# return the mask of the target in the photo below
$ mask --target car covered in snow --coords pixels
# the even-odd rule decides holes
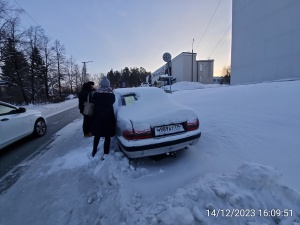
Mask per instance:
[[[146,82],[141,83],[141,86],[139,87],[150,87],[150,84]]]
[[[171,100],[169,96],[161,89],[154,87],[138,87],[136,88],[122,88],[114,90],[116,98],[115,109],[117,124],[117,130],[116,135],[118,144],[121,150],[130,158],[136,158],[148,156],[153,156],[176,151],[197,143],[201,135],[198,117],[193,110],[182,105],[178,104]]]
[[[46,119],[42,117],[41,112],[36,110],[26,110],[26,108],[20,107],[7,103],[0,101],[0,150],[7,146],[23,138],[24,137],[32,134],[38,137],[44,136],[47,130],[47,126]]]
[[[77,98],[77,96],[73,94],[71,94],[67,96],[66,95],[65,100],[71,100]]]

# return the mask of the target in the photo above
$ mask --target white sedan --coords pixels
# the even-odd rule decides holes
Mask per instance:
[[[117,142],[122,151],[130,158],[134,158],[157,155],[176,151],[197,143],[201,135],[199,124],[199,120],[195,112],[191,109],[176,103],[170,99],[168,95],[161,89],[154,87],[139,87],[137,88],[122,88],[113,90],[116,96],[115,109],[117,124]]]
[[[34,110],[27,110],[23,107],[19,107],[0,101],[0,150],[7,146],[17,141],[26,136],[33,134],[38,137],[45,135],[47,128],[46,119],[42,117],[41,112]]]
[[[141,83],[141,86],[139,87],[150,87],[150,85],[151,84],[145,82]]]

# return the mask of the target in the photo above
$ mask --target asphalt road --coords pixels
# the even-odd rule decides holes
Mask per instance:
[[[47,123],[48,127],[47,132],[43,137],[39,138],[35,138],[30,136],[19,141],[7,147],[0,151],[0,195],[2,191],[3,193],[3,188],[7,189],[8,183],[15,183],[11,178],[18,179],[18,172],[20,175],[20,170],[24,170],[29,164],[21,165],[26,161],[28,161],[33,158],[38,154],[42,152],[47,150],[46,146],[53,141],[53,135],[68,124],[76,119],[80,119],[82,116],[79,112],[77,105],[76,107],[70,109],[47,118]],[[2,182],[1,179],[5,177],[7,177]]]

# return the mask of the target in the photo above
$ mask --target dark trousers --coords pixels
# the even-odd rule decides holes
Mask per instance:
[[[88,134],[91,133],[92,119],[92,117],[90,116],[82,115],[84,116],[83,119],[83,132],[84,134]]]
[[[110,142],[110,137],[105,137],[104,146],[104,154],[109,154]],[[100,140],[100,137],[96,136],[94,137],[93,148],[93,154],[94,156],[97,152],[97,148]]]

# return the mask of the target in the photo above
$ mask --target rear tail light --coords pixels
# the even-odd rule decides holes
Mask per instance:
[[[136,131],[130,130],[126,130],[122,132],[124,138],[128,140],[139,140],[143,139],[152,138],[152,133],[150,129],[145,130],[140,131],[134,130]]]
[[[199,121],[200,120],[196,119],[193,121],[187,121],[186,124],[186,131],[188,131],[197,130],[199,127]]]
[[[123,137],[128,140],[134,140],[134,133],[132,131],[126,130],[122,132]]]

